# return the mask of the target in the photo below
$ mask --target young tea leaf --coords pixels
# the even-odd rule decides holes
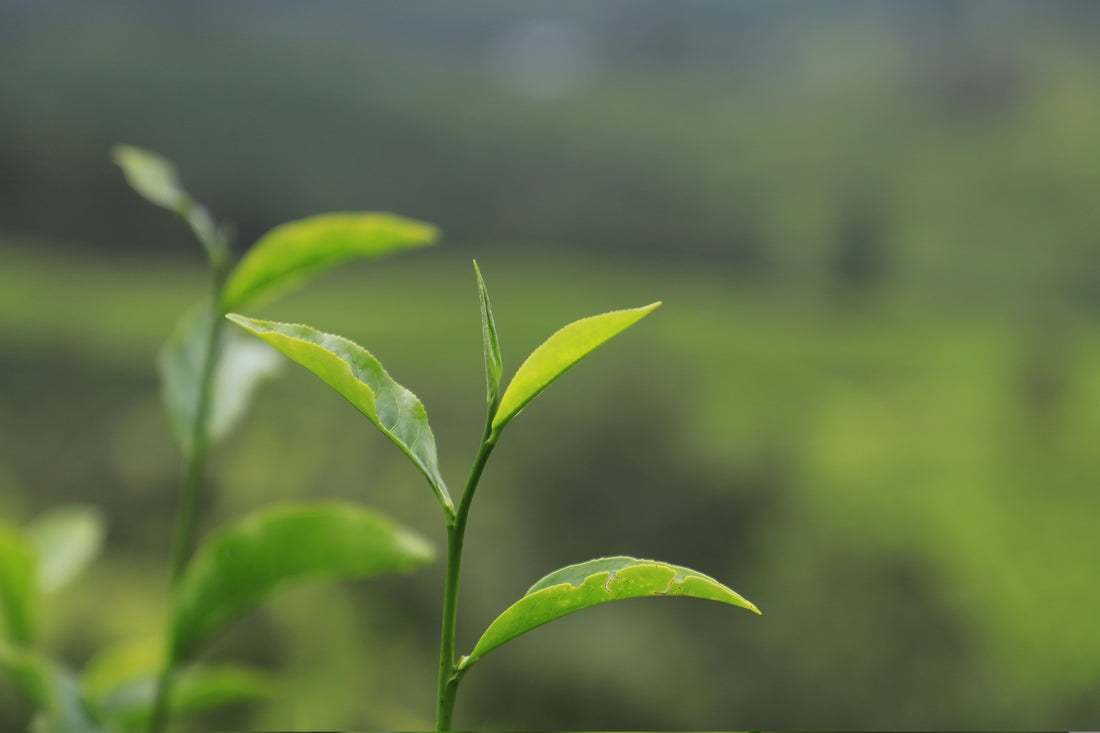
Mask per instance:
[[[509,421],[527,404],[575,364],[598,347],[636,322],[661,304],[657,302],[640,308],[616,311],[586,318],[569,324],[552,335],[530,355],[520,367],[505,391],[492,423],[493,432],[498,434]]]
[[[307,326],[256,320],[230,313],[228,318],[263,339],[293,360],[306,367],[334,389],[372,422],[400,448],[424,474],[440,502],[448,513],[453,513],[453,503],[439,470],[435,440],[429,425],[424,406],[413,393],[395,382],[372,355],[360,346],[342,337],[320,332]]]
[[[103,516],[95,507],[83,506],[67,506],[54,509],[38,517],[27,526],[27,534],[36,548],[38,557],[38,588],[46,593],[55,592],[74,578],[100,551],[105,530]]]
[[[714,600],[760,612],[753,604],[711,577],[687,568],[650,560],[621,556],[597,559],[560,569],[546,576],[530,588],[524,596],[493,621],[468,657],[461,662],[460,669],[467,667],[482,656],[523,633],[563,616],[598,604],[622,599],[653,596],[661,597],[682,596]]]
[[[36,560],[34,548],[23,533],[15,527],[0,523],[0,623],[0,641],[7,640],[17,645],[27,645],[34,641],[35,634],[37,601]]]
[[[180,321],[174,333],[162,347],[158,355],[157,364],[161,379],[162,398],[174,437],[184,454],[190,453],[202,374],[212,324],[208,305],[201,304],[188,311]],[[210,446],[228,436],[247,412],[256,389],[261,383],[274,377],[282,366],[276,351],[270,347],[235,331],[221,330],[218,347],[220,354],[213,378],[210,410],[207,416],[205,438]]]
[[[266,300],[299,286],[318,273],[350,260],[381,256],[389,253],[434,243],[439,233],[435,228],[427,224],[384,213],[333,213],[310,217],[277,226],[261,238],[242,259],[230,276],[223,291],[222,309],[224,313],[261,300]]]
[[[192,198],[180,183],[176,169],[169,160],[152,152],[134,146],[118,145],[112,151],[113,160],[119,165],[129,185],[140,195],[151,203],[175,212],[185,220],[206,251],[211,261],[218,264],[228,256],[228,246],[208,210]]]
[[[476,261],[473,262],[478,282],[482,325],[484,357],[486,373],[487,397],[489,404],[496,404],[500,395],[500,384],[502,376],[502,361],[496,327],[486,287]]]
[[[410,571],[433,560],[433,552],[426,540],[379,514],[351,504],[328,503],[315,505],[286,506],[264,509],[214,532],[199,548],[181,576],[175,593],[169,630],[168,654],[170,662],[178,664],[190,659],[204,642],[227,623],[288,583],[306,580],[363,578],[385,573]]]

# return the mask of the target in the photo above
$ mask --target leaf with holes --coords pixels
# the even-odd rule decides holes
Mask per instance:
[[[753,604],[711,577],[687,568],[656,561],[620,556],[597,559],[560,569],[544,577],[529,589],[524,596],[493,621],[470,654],[460,663],[460,669],[467,667],[490,651],[526,632],[565,615],[602,603],[629,598],[682,596],[714,600],[760,612]]]

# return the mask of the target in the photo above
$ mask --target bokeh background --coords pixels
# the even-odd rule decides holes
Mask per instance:
[[[456,724],[500,729],[1086,728],[1100,723],[1100,450],[1100,4],[1092,2],[373,2],[2,2],[0,6],[0,512],[17,524],[58,503],[95,503],[110,520],[107,550],[88,575],[49,606],[48,646],[77,668],[103,646],[155,632],[161,622],[179,461],[159,405],[153,357],[179,315],[204,289],[201,252],[181,223],[132,194],[108,154],[119,141],[147,147],[176,160],[188,189],[235,228],[240,249],[277,223],[326,210],[388,210],[441,226],[443,247],[347,269],[255,315],[309,323],[363,343],[427,404],[449,482],[459,485],[480,437],[484,396],[473,257],[478,258],[493,297],[508,373],[558,325],[595,312],[663,299],[665,306],[556,384],[511,425],[486,474],[470,524],[458,641],[467,650],[494,615],[550,569],[598,555],[625,553],[690,565],[725,580],[764,609],[762,618],[717,603],[636,601],[593,609],[532,632],[485,659],[463,684]],[[280,670],[279,699],[190,723],[194,729],[428,728],[432,721],[442,566],[412,576],[291,591],[232,628],[211,653]],[[341,496],[379,507],[444,544],[433,495],[403,456],[349,406],[302,369],[289,364],[236,436],[213,455],[206,529],[270,502]],[[30,711],[7,680],[0,681],[0,729],[17,730]]]

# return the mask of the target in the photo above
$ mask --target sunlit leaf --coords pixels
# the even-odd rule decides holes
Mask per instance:
[[[657,302],[640,308],[616,311],[586,318],[569,324],[552,335],[530,355],[520,367],[505,391],[492,424],[493,431],[498,433],[522,408],[571,367],[598,347],[636,322],[661,304]]]
[[[0,622],[0,641],[5,639],[16,644],[28,644],[34,641],[37,601],[36,560],[34,548],[26,536],[17,528],[0,523]]]
[[[228,318],[255,334],[318,376],[361,412],[398,446],[424,474],[441,504],[449,511],[453,511],[453,503],[439,470],[435,440],[429,425],[424,406],[414,394],[393,380],[374,356],[358,345],[341,337],[320,332],[307,326],[256,320],[230,313]]]
[[[493,404],[499,399],[502,373],[502,361],[496,327],[488,294],[479,268],[475,260],[474,265],[478,283],[482,326],[484,357],[486,372],[487,391],[488,403]]]
[[[719,601],[759,612],[753,604],[711,577],[681,566],[623,556],[596,559],[560,569],[546,576],[530,588],[524,596],[493,621],[468,657],[464,659],[460,667],[468,666],[485,654],[523,633],[568,614],[599,604],[628,598],[685,596]]]
[[[53,509],[39,516],[27,526],[26,531],[37,551],[38,560],[37,581],[39,589],[46,593],[55,592],[77,576],[90,561],[94,559],[102,547],[105,525],[102,515],[96,508],[87,506],[66,506]]]
[[[281,506],[265,509],[215,531],[199,548],[182,575],[174,596],[168,650],[172,662],[179,663],[191,657],[216,631],[284,585],[303,580],[364,578],[384,573],[410,571],[434,559],[432,548],[424,539],[382,515],[354,505],[334,503],[310,505]]]
[[[297,287],[316,274],[350,260],[379,256],[406,249],[432,244],[438,236],[437,230],[430,225],[385,213],[330,213],[282,224],[264,235],[241,260],[226,283],[223,293],[222,311],[236,310],[249,303],[268,299]]]
[[[186,221],[206,251],[212,262],[222,262],[228,254],[228,246],[208,210],[193,199],[181,184],[175,167],[169,160],[153,152],[129,145],[119,145],[112,150],[112,158],[122,169],[125,179],[134,190],[149,202],[177,213]]]
[[[233,329],[222,328],[219,336],[218,357],[212,382],[212,393],[206,423],[206,439],[211,446],[227,437],[246,414],[258,385],[278,374],[282,362],[275,350]],[[161,378],[161,392],[174,437],[185,454],[190,453],[198,405],[199,392],[212,324],[208,305],[200,304],[186,313],[158,355],[157,365]]]

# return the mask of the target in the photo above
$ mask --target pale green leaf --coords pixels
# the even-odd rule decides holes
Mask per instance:
[[[714,600],[742,607],[760,613],[753,604],[711,577],[687,568],[650,560],[619,556],[597,559],[560,569],[546,576],[530,588],[524,596],[493,621],[468,657],[463,659],[460,669],[468,666],[490,651],[526,632],[565,615],[602,603],[623,599],[654,596],[661,597],[683,596]]]
[[[484,358],[486,372],[487,396],[489,404],[495,404],[499,398],[502,373],[502,361],[496,327],[488,294],[478,265],[474,260],[474,266],[478,283],[482,326]]]
[[[598,347],[636,322],[661,304],[657,302],[640,308],[615,311],[582,319],[564,327],[552,335],[529,356],[520,367],[505,391],[492,423],[493,432],[498,433],[522,408],[571,367]]]
[[[297,287],[318,273],[350,260],[380,256],[394,252],[435,243],[438,231],[430,225],[385,213],[330,213],[286,223],[276,227],[261,238],[242,259],[230,276],[223,291],[222,311],[230,311],[260,300],[266,300]]]
[[[263,601],[265,597],[285,585],[306,580],[363,578],[390,572],[408,572],[434,559],[431,546],[421,537],[380,514],[351,504],[326,503],[313,505],[280,506],[264,509],[215,531],[199,548],[185,569],[177,587],[172,606],[168,647],[170,660],[177,664],[193,656],[201,645],[228,622]]]
[[[181,184],[175,167],[169,160],[153,152],[129,145],[117,145],[112,152],[113,160],[119,165],[129,185],[139,194],[151,203],[175,212],[185,220],[206,251],[211,261],[215,263],[221,263],[229,253],[225,236],[220,232],[208,210],[193,199]]]
[[[0,522],[0,623],[0,641],[6,640],[18,645],[26,645],[34,641],[38,595],[35,551],[27,537],[18,529]]]
[[[440,502],[448,512],[453,512],[453,504],[439,469],[435,440],[423,405],[413,393],[393,380],[374,356],[358,345],[341,337],[320,332],[307,326],[256,320],[230,313],[228,318],[263,339],[293,360],[307,368],[335,390],[363,414],[398,446],[424,474]]]
[[[276,350],[235,330],[221,328],[210,402],[206,423],[206,441],[212,446],[227,437],[246,414],[258,386],[276,375],[282,366]],[[161,379],[161,393],[173,435],[185,454],[190,453],[197,413],[202,371],[209,345],[211,323],[209,305],[199,304],[186,313],[158,354],[157,364]]]
[[[53,593],[75,578],[88,563],[96,557],[101,549],[105,530],[105,523],[102,515],[96,508],[88,506],[63,506],[48,511],[38,517],[27,526],[27,533],[37,551],[38,561],[37,580],[39,589],[46,593]]]
[[[118,689],[137,680],[154,677],[163,667],[165,642],[158,636],[124,643],[108,647],[97,654],[85,664],[81,678],[81,687],[87,698],[101,704]]]

